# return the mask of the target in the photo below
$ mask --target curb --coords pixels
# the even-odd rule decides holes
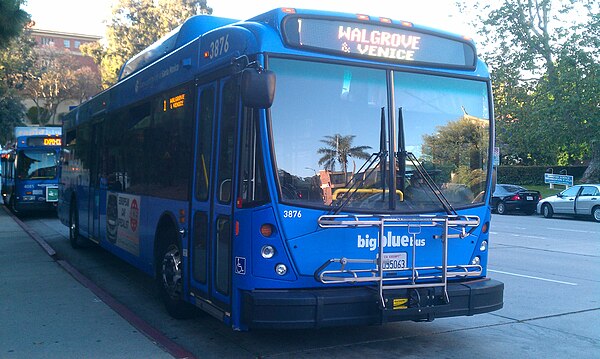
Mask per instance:
[[[140,332],[161,348],[174,357],[178,359],[195,359],[194,355],[170,339],[161,332],[149,324],[103,289],[98,286],[92,281],[80,272],[68,262],[59,258],[55,250],[40,236],[35,231],[30,228],[5,206],[1,205],[9,215],[51,258],[62,268],[81,284],[92,292],[103,302]]]

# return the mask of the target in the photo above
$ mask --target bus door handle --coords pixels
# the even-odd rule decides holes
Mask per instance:
[[[219,187],[219,200],[222,201],[228,201],[230,197],[226,198],[223,197],[224,187],[227,183],[231,183],[231,179],[226,179],[222,181]],[[231,193],[231,190],[230,191]]]

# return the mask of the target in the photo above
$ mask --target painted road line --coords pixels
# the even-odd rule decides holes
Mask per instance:
[[[552,230],[567,231],[572,232],[583,233],[587,233],[596,234],[600,233],[600,232],[595,231],[579,230],[574,229],[556,228],[548,228],[546,229]]]
[[[526,278],[533,279],[550,282],[569,285],[573,286],[577,286],[579,284],[568,282],[555,280],[544,278],[532,276],[525,275],[514,273],[496,270],[494,270],[488,269],[488,272],[492,272],[497,273],[509,275]]]

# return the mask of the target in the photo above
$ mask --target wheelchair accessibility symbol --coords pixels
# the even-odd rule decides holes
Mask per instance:
[[[235,272],[236,274],[245,275],[246,273],[246,258],[242,257],[235,257]]]

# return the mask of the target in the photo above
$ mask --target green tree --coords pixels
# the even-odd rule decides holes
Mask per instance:
[[[488,143],[489,124],[487,120],[481,120],[466,114],[457,121],[448,122],[445,126],[438,126],[435,134],[423,136],[423,153],[425,158],[430,162],[437,165],[451,165],[455,168],[464,167],[471,170],[481,169],[481,165],[488,150]]]
[[[25,25],[31,20],[29,14],[20,8],[24,1],[22,0],[0,0],[0,49],[8,46],[11,40],[21,34]]]
[[[370,155],[367,150],[371,148],[370,146],[353,146],[355,135],[348,135],[344,136],[340,134],[324,136],[324,139],[320,140],[328,147],[323,147],[318,150],[317,153],[322,155],[318,162],[319,165],[323,165],[325,169],[327,169],[334,172],[336,163],[339,163],[344,174],[346,183],[348,182],[347,177],[347,165],[350,157],[362,159],[369,159]]]
[[[98,43],[82,45],[81,51],[95,59],[96,63],[100,66],[103,86],[108,87],[117,81],[118,74],[124,63],[182,23],[188,17],[198,14],[212,14],[212,9],[207,6],[207,0],[121,0],[113,7],[111,24],[107,27],[106,38],[108,46],[104,47]]]
[[[11,139],[14,127],[22,125],[22,120],[24,116],[24,108],[21,103],[22,101],[21,90],[31,75],[31,69],[35,61],[36,56],[33,50],[33,43],[26,31],[16,38],[15,38],[4,48],[0,50],[0,143],[4,144]]]
[[[505,0],[497,5],[481,5],[481,3],[463,2],[461,6],[465,12],[475,11],[480,34],[483,39],[484,58],[491,68],[495,103],[495,118],[497,126],[497,140],[503,155],[503,163],[554,165],[578,164],[589,162],[588,171],[592,172],[600,165],[597,148],[600,135],[600,99],[598,71],[600,53],[599,26],[599,2],[585,0]],[[598,177],[591,176],[587,180],[600,181]]]

